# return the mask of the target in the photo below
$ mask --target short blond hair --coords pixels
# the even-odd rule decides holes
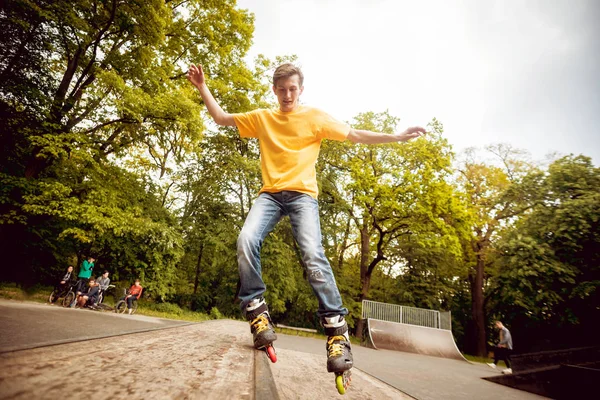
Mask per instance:
[[[298,74],[300,86],[302,86],[304,77],[302,72],[300,68],[291,63],[284,63],[276,68],[273,75],[273,85],[276,85],[278,80],[283,78],[287,78]]]

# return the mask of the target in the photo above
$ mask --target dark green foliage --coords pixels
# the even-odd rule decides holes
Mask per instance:
[[[600,169],[594,167],[589,158],[568,156],[558,160],[551,164],[544,178],[542,200],[508,232],[503,236],[497,261],[499,273],[495,283],[494,309],[497,315],[505,319],[519,330],[537,332],[538,337],[523,338],[523,347],[569,347],[571,338],[577,336],[579,345],[594,343],[597,339],[595,327],[600,315],[600,204]]]

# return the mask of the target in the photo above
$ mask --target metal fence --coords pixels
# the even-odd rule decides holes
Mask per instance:
[[[367,300],[363,300],[362,305],[362,319],[371,318],[382,320],[401,323],[421,326],[440,329],[451,330],[451,317],[450,312],[441,312],[434,310],[425,309],[378,302]]]

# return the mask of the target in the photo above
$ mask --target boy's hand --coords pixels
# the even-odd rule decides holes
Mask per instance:
[[[405,142],[415,138],[417,138],[421,136],[426,134],[426,130],[422,127],[418,126],[414,126],[416,127],[411,127],[407,128],[404,132],[397,134],[396,133],[396,137],[400,140],[399,141]]]
[[[201,65],[199,63],[197,66],[193,65],[191,65],[187,75],[188,80],[195,86],[198,87],[204,84],[205,83],[205,79],[203,70]]]

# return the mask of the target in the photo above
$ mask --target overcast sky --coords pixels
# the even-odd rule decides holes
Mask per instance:
[[[441,0],[437,1],[377,0],[239,0],[237,4],[255,14],[255,32],[249,60],[261,53],[269,57],[296,54],[305,76],[302,103],[318,107],[345,122],[360,112],[388,110],[401,119],[401,128],[411,125],[425,125],[435,117],[444,124],[446,136],[457,152],[465,148],[503,142],[528,151],[534,159],[541,160],[550,152],[582,154],[592,157],[596,166],[600,165],[600,0]]]

